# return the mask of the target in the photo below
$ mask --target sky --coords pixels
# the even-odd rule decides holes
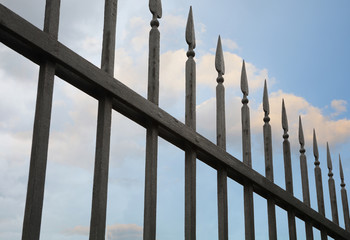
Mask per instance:
[[[263,141],[262,133],[263,119],[262,101],[263,83],[266,78],[269,93],[274,161],[275,183],[284,189],[281,114],[281,103],[283,97],[287,108],[292,155],[294,196],[302,200],[299,159],[298,116],[302,117],[310,185],[311,207],[317,210],[312,149],[312,129],[316,130],[319,147],[327,218],[331,217],[328,192],[325,143],[329,142],[337,193],[340,225],[344,227],[340,198],[338,155],[341,154],[346,183],[350,181],[350,139],[349,84],[350,28],[349,1],[343,0],[278,1],[198,0],[162,0],[163,16],[159,21],[161,37],[160,90],[159,106],[184,123],[185,89],[184,70],[186,55],[185,29],[189,7],[193,7],[196,38],[195,60],[197,64],[197,131],[212,142],[216,142],[215,91],[217,73],[214,62],[218,34],[222,39],[225,63],[227,151],[238,159],[242,159],[240,113],[242,93],[239,86],[242,61],[246,61],[249,89],[249,103],[251,119],[253,169],[264,176]],[[51,128],[41,233],[41,239],[88,239],[90,219],[96,127],[97,101],[74,88],[59,78],[55,78]],[[0,43],[0,165],[0,239],[20,239],[23,222],[38,74],[38,66]],[[142,240],[145,151],[145,129],[113,111],[111,141],[106,240]],[[147,96],[147,68],[149,23],[151,19],[147,1],[133,0],[120,0],[118,4],[115,73],[115,78],[143,96]],[[160,138],[158,156],[157,240],[184,239],[184,152]],[[62,0],[58,40],[95,65],[100,67],[104,1]],[[197,239],[217,239],[216,171],[197,160]],[[228,179],[229,239],[244,239],[243,187]],[[41,29],[43,25],[45,0],[0,0],[1,3]],[[256,239],[268,239],[266,200],[255,194],[254,201]],[[277,228],[279,239],[287,239],[287,213],[277,206]],[[297,235],[302,240],[305,232],[303,222],[297,219]],[[314,230],[315,239],[319,239],[318,230]]]

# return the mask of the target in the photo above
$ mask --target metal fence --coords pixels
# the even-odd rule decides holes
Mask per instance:
[[[328,182],[332,220],[325,219],[325,212],[319,156],[315,131],[313,143],[318,212],[314,211],[310,206],[310,200],[307,165],[304,146],[302,123],[299,117],[300,164],[302,183],[303,203],[293,196],[293,187],[290,144],[289,140],[287,115],[284,101],[282,105],[283,150],[286,191],[274,183],[272,152],[272,138],[269,114],[269,106],[267,86],[265,81],[263,100],[264,122],[263,130],[265,159],[265,177],[252,170],[250,126],[250,114],[248,104],[248,83],[244,61],[241,74],[242,106],[241,112],[243,157],[241,161],[226,152],[226,144],[224,88],[224,77],[225,69],[220,36],[217,45],[215,66],[218,73],[216,90],[217,98],[217,145],[211,142],[196,132],[196,91],[195,34],[191,7],[186,28],[186,39],[188,47],[185,75],[186,83],[186,105],[185,125],[158,107],[159,91],[159,67],[160,43],[159,20],[162,16],[161,0],[149,0],[149,7],[152,14],[149,42],[148,85],[148,100],[142,97],[124,85],[113,77],[117,7],[117,0],[105,0],[105,7],[101,69],[95,66],[57,41],[60,9],[60,0],[46,0],[44,31],[40,30],[0,4],[0,41],[40,66],[28,184],[22,236],[24,240],[39,239],[42,213],[53,90],[53,80],[56,75],[99,101],[93,191],[90,231],[90,239],[105,239],[111,119],[112,110],[117,111],[137,123],[146,128],[146,157],[143,240],[156,240],[157,180],[157,149],[159,136],[185,151],[185,240],[196,239],[196,158],[217,170],[218,228],[219,240],[228,239],[227,177],[244,186],[244,197],[245,239],[255,239],[253,194],[257,193],[267,200],[269,239],[277,239],[276,220],[276,205],[288,212],[289,239],[296,239],[296,216],[305,222],[305,239],[313,239],[313,227],[320,230],[322,240],[330,236],[336,239],[350,239],[350,227],[348,203],[340,157],[339,158],[341,186],[342,213],[338,215],[335,186],[332,170],[332,162],[327,144]],[[344,217],[345,229],[339,227],[339,217]]]

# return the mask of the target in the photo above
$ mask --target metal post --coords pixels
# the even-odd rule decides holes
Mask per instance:
[[[304,136],[301,119],[300,115],[299,118],[299,135],[300,151],[299,149],[300,155],[300,159],[301,179],[302,183],[303,201],[306,205],[310,207],[310,201],[309,184],[307,167],[307,163],[306,158],[304,144],[305,146]],[[306,239],[309,240],[313,240],[313,232],[312,225],[309,221],[305,221],[305,225]]]
[[[196,131],[196,63],[194,59],[195,54],[194,49],[196,45],[195,40],[194,22],[193,21],[192,7],[190,7],[186,29],[186,41],[188,45],[188,50],[187,55],[188,59],[186,62],[186,92],[185,121],[186,125]],[[196,153],[193,148],[189,147],[185,152],[185,240],[196,240]]]
[[[271,125],[269,124],[270,120],[269,114],[270,112],[268,96],[267,85],[265,79],[264,85],[263,104],[264,116],[263,120],[265,123],[263,127],[264,148],[265,158],[265,172],[266,178],[272,182],[274,181],[273,166],[272,140]],[[275,203],[274,199],[270,198],[267,198],[268,221],[269,235],[269,240],[277,240],[276,218]]]
[[[156,211],[157,189],[157,162],[158,140],[158,126],[153,123],[149,123],[146,133],[146,152],[145,175],[145,188],[144,211],[144,217],[143,240],[155,240],[156,234]],[[149,52],[148,75],[148,100],[157,105],[159,100],[159,69],[160,47],[160,33],[158,29],[159,22],[156,18],[161,18],[162,14],[161,0],[149,0],[149,8],[153,16],[151,23],[151,29],[149,37]]]
[[[282,100],[282,127],[284,131],[283,138],[284,138],[283,145],[284,169],[285,167],[285,177],[286,191],[293,195],[293,186],[292,171],[291,156],[290,143],[288,139],[289,138],[288,129],[288,122],[287,117],[284,100]],[[288,211],[288,218],[289,236],[290,240],[296,240],[296,232],[295,213],[292,211]]]
[[[245,61],[243,61],[241,76],[241,90],[243,94],[241,113],[242,127],[242,137],[243,159],[243,163],[252,168],[251,153],[251,145],[250,122],[250,113],[248,105],[249,101],[247,97],[249,93],[247,76],[246,71],[245,65]],[[255,240],[254,218],[254,214],[253,191],[253,185],[249,182],[245,182],[244,187],[244,205],[245,227],[245,240]]]
[[[226,150],[226,135],[225,112],[225,89],[223,85],[224,80],[223,76],[225,72],[224,60],[221,41],[221,37],[219,35],[218,39],[216,52],[215,63],[215,67],[218,73],[217,82],[216,93],[217,123],[216,121],[217,129],[217,145],[224,150]],[[217,181],[218,203],[218,224],[219,240],[228,240],[228,218],[227,195],[227,170],[219,165],[217,172]]]
[[[41,223],[43,203],[45,183],[46,169],[51,116],[52,102],[54,82],[55,70],[55,64],[46,58],[40,66],[38,85],[34,123],[30,164],[28,183],[25,210],[23,225],[22,236],[22,240],[39,240],[40,234]],[[46,2],[44,26],[44,31],[57,41],[58,33],[60,5],[60,0],[47,0]]]

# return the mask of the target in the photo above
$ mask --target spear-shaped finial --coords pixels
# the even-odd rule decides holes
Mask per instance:
[[[265,117],[269,115],[270,111],[269,104],[268,94],[267,87],[266,79],[265,78],[264,85],[263,101],[263,109],[265,113]]]
[[[344,221],[345,229],[348,231],[350,231],[350,224],[349,209],[347,196],[347,192],[345,186],[343,169],[340,155],[339,156],[339,167],[341,182],[340,187],[341,185],[341,195],[343,210]]]
[[[223,76],[225,73],[225,69],[223,53],[221,41],[221,38],[219,34],[217,45],[216,52],[215,63],[215,67],[219,75],[219,77],[217,79],[218,82],[223,82],[222,74]]]
[[[327,141],[327,166],[329,170],[328,176],[331,177],[333,176],[332,169],[332,162],[330,153],[329,146],[329,145]]]
[[[243,62],[241,74],[241,90],[244,96],[245,99],[247,97],[249,93],[248,84],[246,69],[245,65],[245,61],[243,59]]]
[[[190,6],[190,8],[187,21],[186,30],[186,41],[189,46],[189,50],[191,51],[192,50],[196,47],[195,36],[194,23],[193,19],[192,6]]]
[[[282,99],[282,127],[284,131],[284,136],[282,137],[287,138],[289,137],[287,133],[288,131],[288,123],[286,111],[284,99]]]
[[[317,141],[316,136],[315,129],[313,129],[313,151],[315,159],[315,165],[319,165],[321,163],[317,160],[319,159],[319,155]]]
[[[339,167],[340,175],[341,183],[341,187],[345,187],[344,176],[342,164],[340,154],[339,155]]]
[[[162,16],[162,7],[161,0],[149,0],[149,8],[151,12],[153,15],[153,19],[156,20],[157,18],[161,18]]]
[[[301,118],[301,116],[299,116],[299,132],[298,136],[299,138],[299,142],[301,146],[302,150],[303,149],[305,144],[303,130]]]

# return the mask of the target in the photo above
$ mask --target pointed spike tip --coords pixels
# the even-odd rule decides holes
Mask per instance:
[[[302,147],[304,147],[305,143],[304,138],[303,129],[302,125],[301,116],[299,116],[299,142]]]
[[[217,45],[216,52],[215,63],[215,67],[217,71],[220,75],[224,75],[225,73],[225,69],[223,53],[221,41],[221,38],[219,34]]]
[[[286,111],[284,99],[282,99],[282,127],[284,131],[288,131],[288,123]]]
[[[186,41],[189,46],[194,49],[196,46],[195,35],[194,24],[193,17],[192,6],[190,6],[190,8],[187,21],[186,30]]]
[[[329,170],[332,170],[332,164],[330,152],[329,147],[329,145],[327,141],[327,166]]]
[[[149,8],[152,14],[156,16],[157,18],[161,18],[162,16],[162,7],[161,0],[149,0]]]
[[[268,115],[270,112],[269,103],[268,96],[267,85],[266,80],[265,78],[264,86],[263,101],[263,108],[264,112]]]
[[[242,93],[246,96],[248,96],[249,93],[248,84],[246,69],[245,65],[245,61],[243,60],[241,75],[241,89]]]
[[[315,129],[313,129],[313,150],[314,156],[318,161],[319,155],[317,141],[316,136]]]
[[[339,155],[339,167],[340,177],[343,184],[344,181],[344,175],[342,165],[340,154]]]

